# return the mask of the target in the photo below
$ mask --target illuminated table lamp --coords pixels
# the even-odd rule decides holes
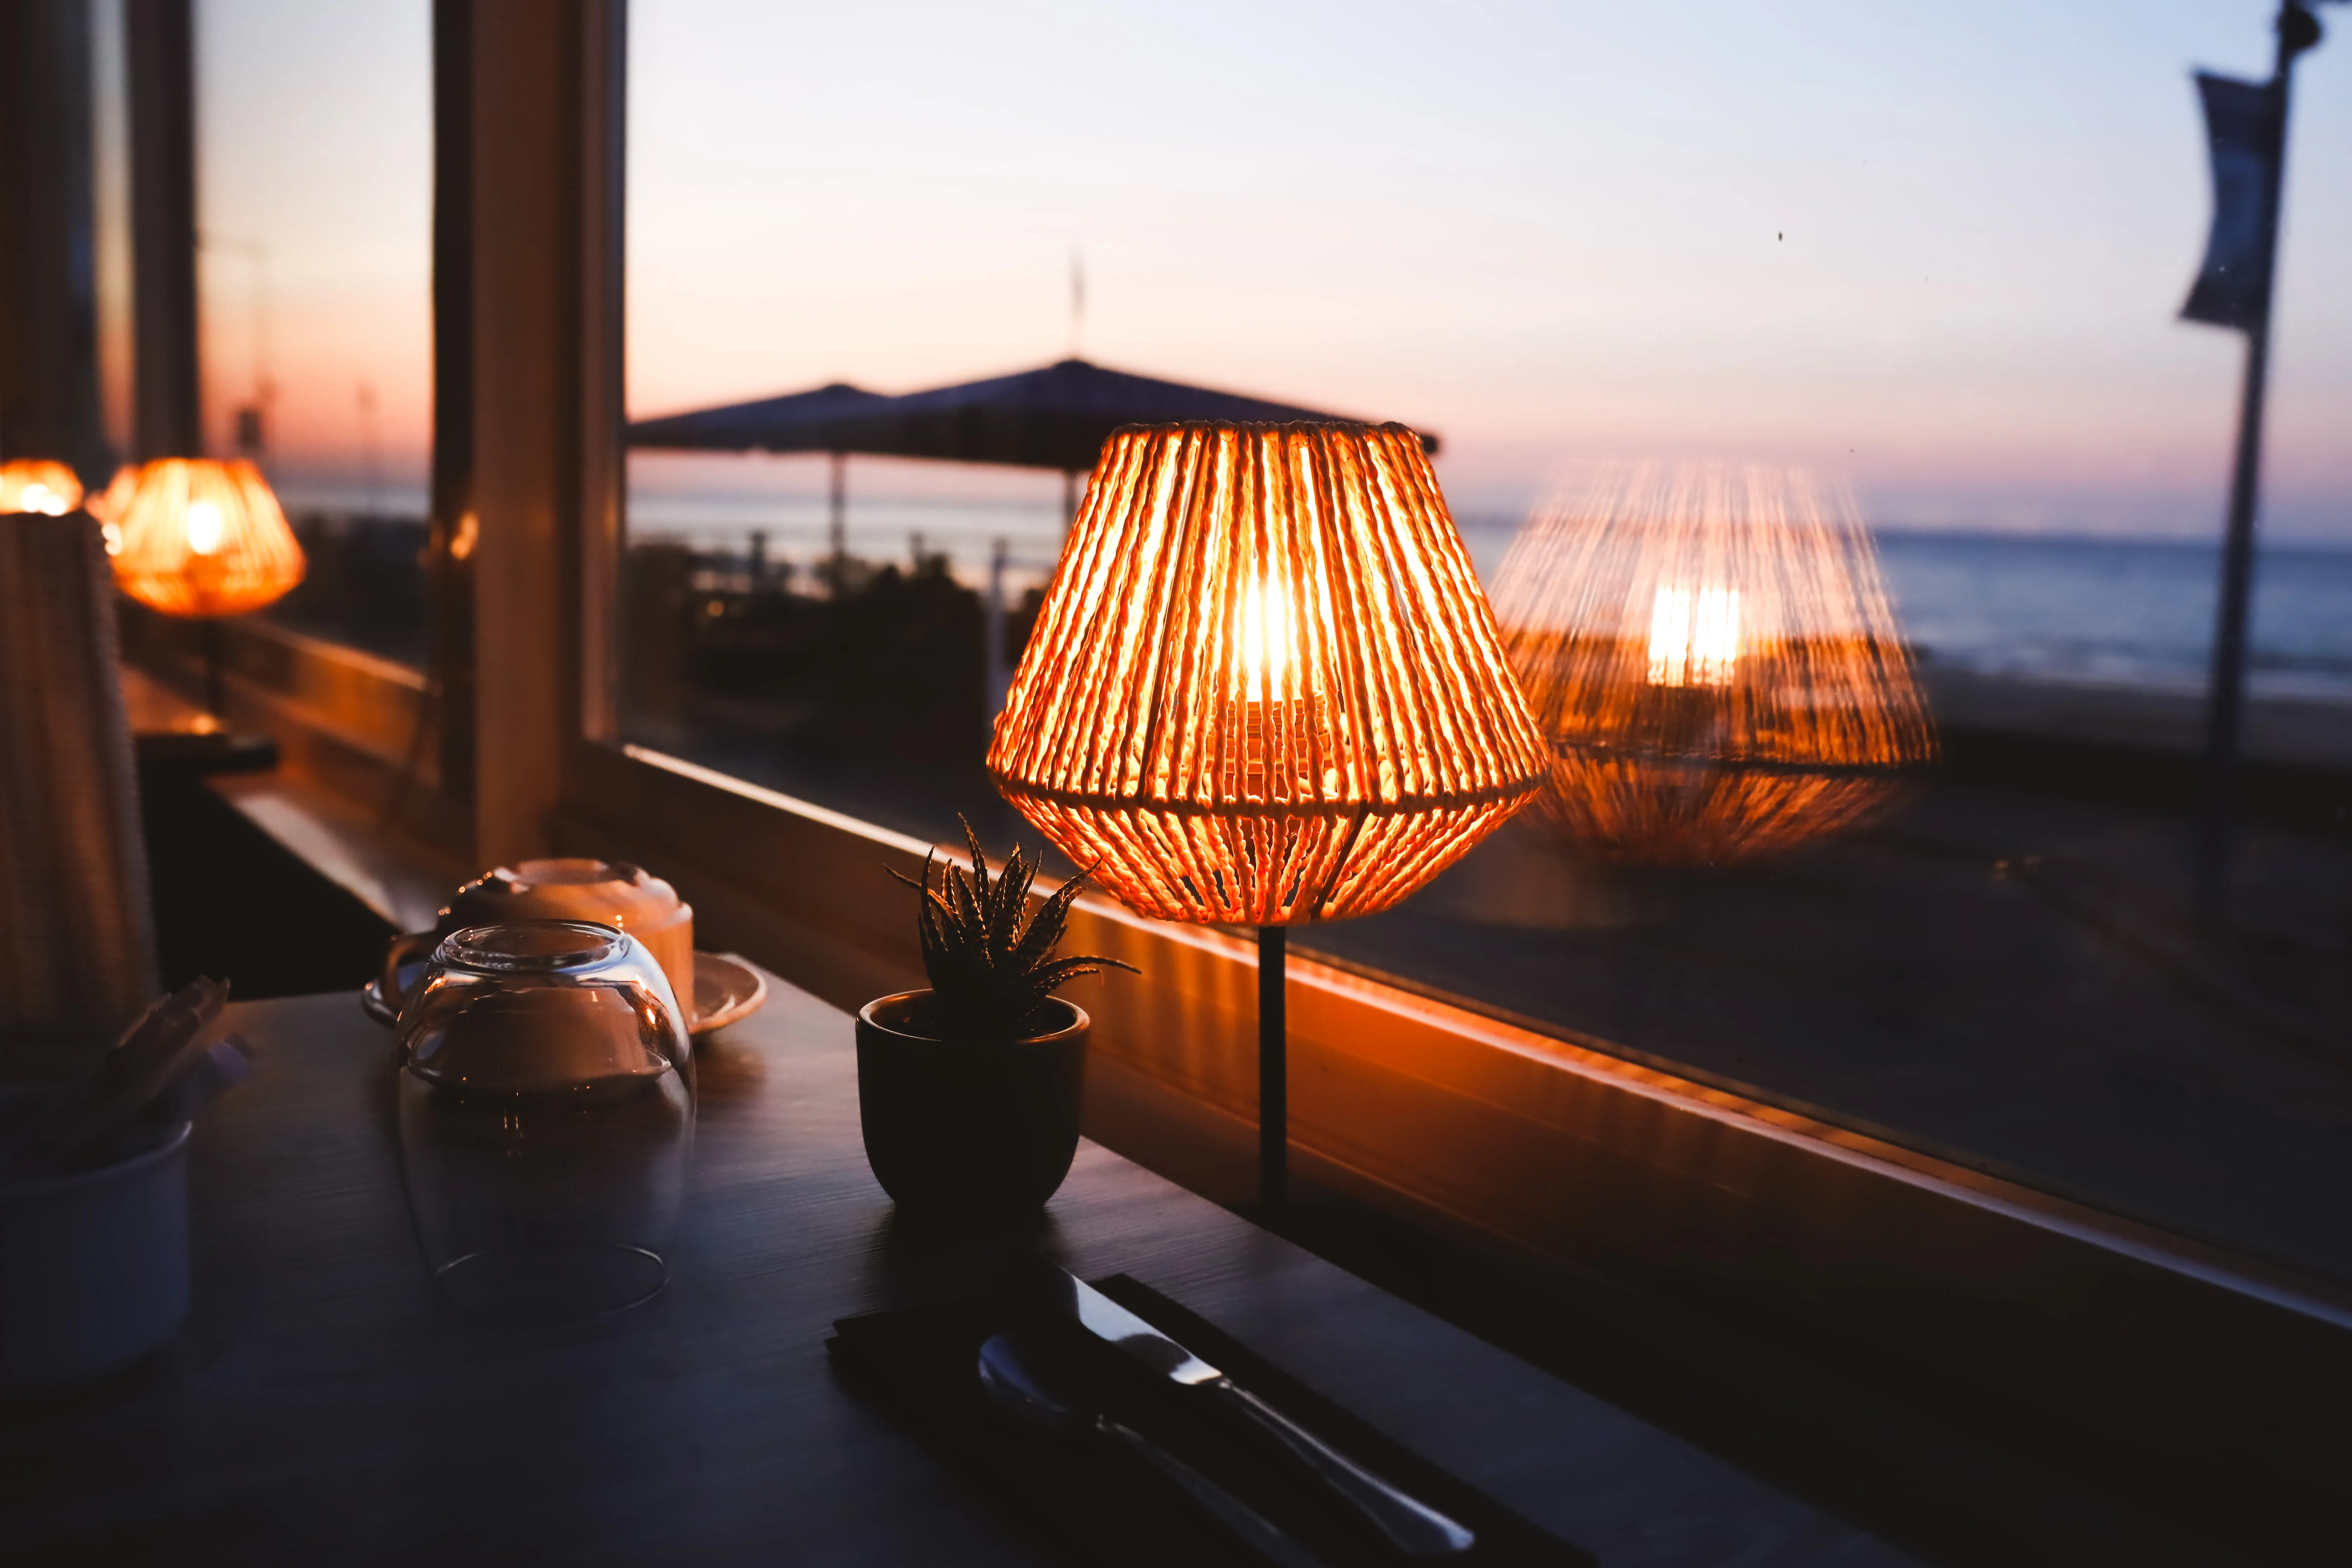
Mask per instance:
[[[273,603],[303,580],[304,556],[267,481],[249,461],[171,458],[151,460],[140,468],[130,498],[115,522],[121,540],[112,558],[116,582],[125,594],[160,613],[207,623],[206,654],[207,705],[215,717],[223,717],[216,626],[221,617],[247,613]]]
[[[82,501],[82,486],[71,468],[61,462],[47,459],[20,458],[0,463],[0,513],[60,516],[76,509]]]
[[[1259,928],[1261,1198],[1279,1204],[1287,1184],[1283,935],[1288,924],[1372,914],[1412,894],[1536,795],[1547,758],[1508,667],[1486,601],[1415,434],[1399,426],[1194,424],[1123,428],[1107,441],[995,730],[987,765],[1001,792],[1065,854],[1133,910],[1153,918]]]
[[[1779,469],[1644,465],[1601,470],[1538,513],[1515,542],[1497,577],[1495,599],[1512,661],[1554,756],[1539,811],[1572,845],[1609,858],[1649,864],[1727,864],[1781,850],[1864,819],[1889,799],[1900,770],[1933,757],[1934,737],[1864,531],[1843,502],[1833,505],[1801,476]]]

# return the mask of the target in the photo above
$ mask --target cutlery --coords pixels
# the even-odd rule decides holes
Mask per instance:
[[[227,984],[201,977],[147,1008],[90,1074],[53,1100],[26,1131],[13,1155],[0,1160],[10,1174],[24,1175],[66,1169],[76,1158],[103,1148],[159,1099],[177,1092],[193,1109],[249,1071],[250,1049],[233,1037],[208,1043],[205,1038],[227,1002]]]
[[[1279,1568],[1327,1568],[1322,1560],[1244,1502],[1149,1438],[1105,1415],[1084,1408],[1085,1401],[1053,1375],[1050,1361],[1015,1334],[997,1334],[982,1344],[979,1358],[979,1381],[992,1401],[1013,1418],[1042,1430],[1069,1435],[1092,1433],[1108,1437],[1137,1454]]]
[[[1123,1307],[1065,1270],[1055,1268],[1047,1274],[1054,1304],[1076,1321],[1088,1334],[1171,1382],[1197,1389],[1248,1416],[1280,1442],[1332,1490],[1354,1507],[1402,1552],[1421,1557],[1450,1556],[1468,1551],[1475,1542],[1473,1531],[1366,1469]]]

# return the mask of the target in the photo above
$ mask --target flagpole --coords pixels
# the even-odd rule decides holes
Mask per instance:
[[[2248,333],[2241,410],[2227,527],[2224,540],[2208,699],[2205,773],[2198,841],[2197,895],[2200,912],[2214,916],[2221,911],[2232,842],[2243,698],[2245,658],[2254,553],[2254,532],[2267,363],[2269,312],[2266,305]]]
[[[2247,326],[2247,352],[2209,686],[2204,791],[2197,839],[2197,902],[2201,914],[2218,917],[2223,905],[2236,797],[2270,328],[2281,209],[2290,77],[2294,58],[2321,37],[2317,22],[2298,0],[2284,0],[2276,25],[2278,46],[2272,88],[2274,143],[2265,174],[2256,310]]]

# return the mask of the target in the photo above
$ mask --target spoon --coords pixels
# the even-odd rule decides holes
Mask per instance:
[[[1084,1397],[1053,1372],[1050,1361],[1023,1336],[1000,1332],[982,1345],[978,1363],[979,1381],[992,1401],[1013,1418],[1037,1430],[1067,1436],[1097,1435],[1109,1438],[1147,1461],[1258,1552],[1284,1568],[1328,1568],[1324,1562],[1270,1521],[1155,1442],[1102,1413],[1091,1410]]]

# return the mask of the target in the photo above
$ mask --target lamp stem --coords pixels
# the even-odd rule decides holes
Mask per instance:
[[[225,701],[222,668],[222,637],[218,618],[208,616],[201,621],[205,672],[205,700],[206,711],[216,721],[226,725]]]
[[[1286,978],[1286,931],[1281,925],[1258,927],[1258,1001],[1260,1100],[1260,1204],[1267,1209],[1279,1208],[1287,1199],[1287,1126]]]

